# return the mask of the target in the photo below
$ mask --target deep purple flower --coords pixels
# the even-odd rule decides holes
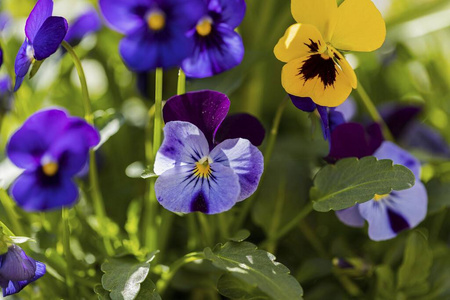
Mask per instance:
[[[159,176],[155,185],[155,190],[158,201],[167,209],[175,212],[188,213],[197,211],[209,214],[214,214],[229,210],[238,202],[248,198],[257,188],[263,169],[263,157],[260,151],[253,145],[251,140],[261,144],[264,133],[262,127],[256,119],[248,115],[240,115],[234,116],[224,122],[230,103],[227,97],[221,93],[210,91],[202,91],[174,97],[168,100],[164,110],[164,118],[166,125],[164,129],[165,137],[156,157],[154,171]]]
[[[35,60],[40,61],[45,59],[57,51],[66,34],[68,26],[65,18],[52,16],[53,8],[53,0],[39,0],[31,12],[27,20],[25,28],[26,37],[16,57],[15,65],[16,81],[14,91],[17,91],[20,86],[30,67]]]
[[[0,46],[0,69],[3,64],[3,50]]]
[[[12,88],[12,84],[11,80],[9,76],[5,75],[0,78],[0,115],[10,111],[12,109],[13,95]]]
[[[65,111],[58,109],[41,110],[27,119],[20,129],[16,131],[10,139],[7,146],[7,154],[10,160],[17,166],[25,170],[20,177],[16,180],[11,188],[11,195],[21,208],[27,211],[44,211],[74,205],[78,197],[78,190],[72,178],[82,170],[88,160],[89,149],[98,144],[100,139],[98,132],[90,125],[80,118],[69,116]]]
[[[43,263],[36,261],[32,258],[27,256],[23,250],[18,245],[10,245],[7,253],[0,255],[0,286],[2,287],[3,297],[20,292],[24,287],[42,277],[46,272],[46,267]]]
[[[100,0],[101,11],[112,28],[126,35],[120,44],[119,49],[121,56],[130,69],[137,72],[149,71],[158,67],[167,68],[179,66],[183,60],[191,54],[194,48],[194,40],[188,36],[188,32],[193,29],[201,17],[205,15],[206,6],[203,0]]]
[[[196,27],[191,33],[195,41],[195,49],[193,54],[183,61],[182,68],[188,77],[197,78],[203,78],[212,76],[228,70],[240,64],[244,56],[244,47],[241,36],[235,30],[243,20],[246,9],[246,4],[244,0],[206,0],[208,7],[208,11],[198,22]]]
[[[339,159],[347,157],[362,157],[372,155],[380,159],[390,159],[396,164],[402,165],[410,169],[416,177],[416,183],[412,188],[401,191],[394,191],[389,194],[383,195],[375,195],[374,199],[361,204],[357,204],[353,207],[336,212],[339,219],[347,225],[355,227],[363,227],[365,219],[369,224],[369,237],[373,240],[379,241],[389,239],[394,237],[401,231],[415,227],[425,218],[427,210],[427,194],[424,186],[420,181],[420,162],[410,154],[393,143],[385,141],[380,144],[381,138],[381,132],[378,125],[372,125],[365,130],[362,125],[355,123],[349,123],[338,126],[332,133],[332,140],[329,158]]]
[[[84,37],[89,34],[96,32],[100,30],[102,25],[100,18],[97,13],[96,9],[91,9],[86,12],[78,17],[70,26],[64,39],[66,41],[73,47],[79,44]]]

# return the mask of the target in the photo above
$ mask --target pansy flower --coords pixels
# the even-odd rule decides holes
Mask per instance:
[[[197,78],[203,78],[212,76],[228,70],[240,64],[244,56],[244,47],[241,36],[234,30],[242,21],[245,15],[246,8],[246,4],[244,0],[206,0],[208,7],[208,12],[199,20],[193,33],[193,37],[195,41],[195,48],[193,54],[183,61],[182,68],[188,77]]]
[[[24,287],[42,277],[46,272],[46,267],[44,263],[36,261],[32,258],[27,256],[25,252],[17,245],[10,245],[8,249],[7,253],[0,255],[0,286],[2,287],[3,297],[20,292]]]
[[[25,40],[20,49],[16,57],[15,64],[16,81],[14,91],[17,91],[20,86],[30,67],[34,61],[41,61],[47,58],[56,52],[64,38],[68,28],[67,21],[62,17],[58,17],[52,16],[53,8],[53,0],[39,0],[31,12],[26,22],[25,30],[26,36]]]
[[[245,199],[252,195],[257,188],[263,169],[263,155],[253,143],[260,144],[264,136],[264,130],[256,119],[248,115],[240,115],[232,116],[227,121],[226,117],[230,104],[229,99],[222,93],[211,91],[200,91],[174,97],[168,100],[164,108],[164,119],[166,123],[164,130],[165,135],[164,140],[156,156],[154,171],[159,176],[155,185],[156,196],[161,205],[170,211],[183,213],[198,212],[209,214],[217,214],[231,209],[237,202]]]
[[[420,181],[420,163],[416,158],[406,151],[391,142],[384,141],[377,147],[380,141],[379,134],[367,133],[361,125],[354,123],[348,123],[339,126],[333,131],[332,148],[330,152],[330,156],[336,159],[347,157],[362,157],[372,155],[380,159],[388,159],[392,160],[394,164],[400,164],[410,169],[416,177],[415,185],[409,189],[401,191],[394,191],[385,195],[375,195],[373,199],[364,203],[356,205],[350,208],[338,211],[336,213],[339,219],[344,223],[350,226],[357,227],[363,227],[366,220],[369,225],[368,235],[372,240],[379,241],[393,238],[400,232],[404,230],[414,228],[425,218],[427,210],[427,195],[425,187]],[[338,142],[343,136],[350,137],[353,143],[348,143],[344,146],[345,142]]]
[[[84,37],[89,34],[96,32],[100,30],[102,25],[100,18],[97,13],[96,9],[91,9],[86,12],[78,17],[74,21],[70,26],[64,39],[67,42],[73,47],[79,44]]]
[[[386,33],[385,23],[379,11],[370,0],[345,0],[338,8],[336,0],[291,0],[291,10],[294,18],[298,23],[289,27],[274,49],[275,56],[281,61],[286,63],[282,71],[282,85],[289,94],[300,97],[309,97],[318,105],[329,107],[334,107],[339,105],[347,99],[353,88],[357,88],[357,78],[352,68],[342,53],[346,51],[373,51],[381,47],[385,39]]]
[[[10,191],[13,198],[21,208],[27,211],[44,211],[73,205],[78,198],[78,190],[76,185],[73,181],[73,177],[81,171],[87,162],[90,149],[99,143],[99,134],[94,128],[81,118],[69,116],[65,111],[58,109],[41,110],[29,117],[22,126],[11,137],[7,146],[7,155],[13,163],[24,171],[13,184]]]
[[[205,15],[206,7],[203,0],[100,0],[100,7],[104,16],[113,29],[125,35],[120,44],[119,49],[121,56],[129,68],[136,72],[149,71],[158,67],[167,68],[179,66],[185,58],[192,54],[194,47],[194,41],[187,33],[194,28],[201,17]]]

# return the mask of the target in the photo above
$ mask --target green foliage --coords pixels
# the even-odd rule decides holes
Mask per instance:
[[[36,74],[39,70],[41,66],[44,61],[45,60],[39,60],[41,61],[36,60],[33,64],[29,75],[29,79],[32,79]]]
[[[316,176],[314,182],[314,186],[310,191],[310,195],[311,199],[314,203],[313,207],[316,211],[325,212],[332,210],[341,210],[352,206],[357,203],[362,203],[371,200],[375,194],[382,195],[390,193],[393,190],[401,190],[410,188],[414,185],[415,177],[409,169],[400,165],[393,165],[392,161],[388,160],[378,160],[374,157],[365,157],[359,160],[355,158],[349,158],[340,160],[334,165],[329,165],[320,170]]]
[[[273,299],[286,300],[302,299],[303,294],[303,290],[295,278],[290,275],[289,269],[280,263],[275,261],[275,256],[263,250],[258,250],[256,246],[248,242],[228,242],[223,245],[217,245],[212,251],[209,247],[204,250],[205,257],[213,262],[213,265],[227,272],[231,275],[246,283],[237,287],[233,284],[235,289],[248,291],[249,287],[258,289]],[[236,292],[225,289],[225,293],[229,293]]]
[[[428,199],[429,203],[428,208],[428,214],[434,213],[445,208],[450,207],[450,182],[444,182],[438,178],[435,178],[426,183],[426,187],[428,195]]]
[[[226,297],[231,299],[248,300],[266,300],[270,298],[255,287],[248,284],[244,281],[240,280],[233,276],[229,274],[223,274],[219,279],[217,284],[217,288],[220,294]]]

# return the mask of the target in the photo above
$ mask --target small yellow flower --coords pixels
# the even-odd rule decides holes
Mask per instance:
[[[340,51],[353,51],[368,52],[376,50],[383,44],[386,34],[385,23],[380,13],[371,0],[345,0],[338,8],[336,0],[292,0],[291,7],[293,17],[298,23],[290,26],[274,48],[274,55],[281,61],[286,63],[282,71],[282,84],[285,90],[290,94],[301,97],[309,97],[317,104],[322,106],[335,107],[344,102],[350,94],[353,88],[357,88],[357,80],[355,72]]]

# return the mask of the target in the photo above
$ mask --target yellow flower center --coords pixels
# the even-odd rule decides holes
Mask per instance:
[[[196,27],[196,30],[199,35],[203,36],[207,36],[211,33],[212,29],[212,19],[209,17],[203,17],[198,23]]]
[[[195,164],[196,166],[194,170],[194,175],[201,178],[209,178],[211,174],[211,169],[210,165],[212,162],[209,157],[204,157]]]
[[[166,19],[164,12],[163,12],[159,10],[154,10],[148,15],[147,20],[148,25],[151,30],[156,31],[162,30],[165,27]]]
[[[379,201],[387,197],[388,195],[389,197],[389,194],[385,194],[381,195],[375,194],[373,199],[376,201]]]
[[[42,166],[42,171],[43,171],[45,175],[49,176],[53,176],[57,173],[59,168],[58,163],[54,162],[48,162]]]

